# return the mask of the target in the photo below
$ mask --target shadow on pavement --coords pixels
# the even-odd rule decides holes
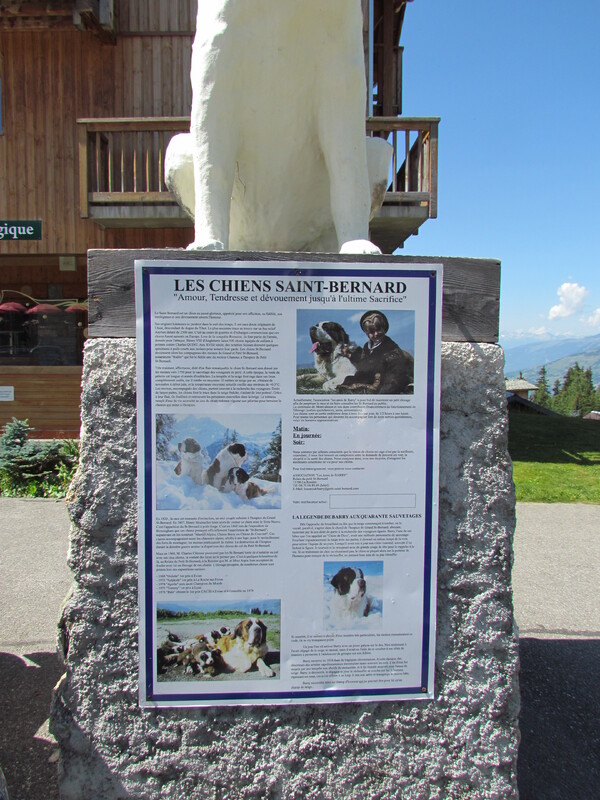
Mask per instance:
[[[521,742],[519,750],[518,777],[520,800],[590,800],[600,795],[600,640],[572,640],[521,638],[520,646],[521,712],[520,716]],[[15,655],[0,652],[0,704],[3,722],[0,726],[0,763],[6,775],[11,800],[58,800],[57,765],[49,761],[55,750],[53,744],[35,735],[48,717],[53,688],[63,672],[57,654],[42,652],[25,655],[28,662]],[[115,796],[126,797],[127,793],[116,792]]]
[[[64,670],[56,654],[45,652],[26,654],[24,658],[8,653],[0,652],[0,702],[2,721],[0,728],[0,760],[8,786],[10,800],[56,800],[58,796],[57,765],[48,761],[56,749],[52,743],[42,738],[36,738],[36,733],[48,718],[53,688]],[[33,663],[29,665],[24,659]]]
[[[572,640],[521,638],[520,645],[521,712],[520,717],[521,741],[519,750],[518,777],[520,800],[589,800],[600,797],[600,640]]]

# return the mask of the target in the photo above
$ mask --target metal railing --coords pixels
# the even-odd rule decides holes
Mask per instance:
[[[164,155],[169,141],[176,133],[189,131],[190,118],[142,118],[78,119],[80,215],[88,218],[91,205],[176,204],[164,182]],[[393,145],[393,157],[389,187],[383,205],[428,205],[430,218],[437,216],[437,164],[438,118],[371,117],[365,121],[368,134],[386,138]]]

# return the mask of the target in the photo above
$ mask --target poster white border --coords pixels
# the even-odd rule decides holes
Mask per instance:
[[[382,264],[347,262],[257,261],[194,261],[140,260],[135,262],[138,390],[138,509],[139,589],[140,703],[144,706],[270,705],[413,700],[425,700],[434,698],[434,676],[436,620],[440,372],[442,296],[442,266],[438,264]],[[158,685],[156,678],[156,646],[154,626],[156,607],[153,563],[155,511],[154,498],[155,488],[153,427],[154,423],[153,388],[151,283],[155,276],[182,276],[194,278],[205,276],[248,277],[256,276],[361,278],[416,279],[427,285],[427,308],[418,310],[427,318],[427,337],[426,398],[425,493],[423,530],[425,539],[422,584],[422,644],[419,685],[389,687],[355,688],[328,687],[320,690],[298,691],[277,691],[275,687],[257,682],[229,688],[224,683],[208,692],[190,683],[166,690]]]

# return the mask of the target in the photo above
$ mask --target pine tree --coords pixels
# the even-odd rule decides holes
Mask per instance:
[[[0,438],[0,495],[6,490],[6,494],[22,494],[28,496],[43,496],[44,490],[42,482],[57,483],[59,479],[57,471],[61,465],[69,466],[74,462],[74,458],[64,451],[62,443],[58,440],[29,440],[30,427],[27,420],[14,419],[7,423]]]
[[[156,456],[158,460],[166,461],[172,459],[173,455],[171,451],[171,444],[175,431],[175,416],[167,414],[158,414],[156,417]]]
[[[533,398],[533,402],[544,407],[549,407],[551,403],[551,397],[549,391],[545,366],[542,366],[540,370],[536,389]]]
[[[281,482],[281,456],[282,436],[281,419],[277,427],[274,431],[265,456],[261,461],[257,468],[256,475],[267,480]]]
[[[577,363],[567,369],[563,382],[556,393],[552,403],[552,408],[559,413],[570,416],[584,416],[592,410],[596,402],[596,393],[594,388],[591,368],[584,369]]]

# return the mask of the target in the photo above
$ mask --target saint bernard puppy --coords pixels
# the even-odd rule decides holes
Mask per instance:
[[[230,469],[241,466],[247,458],[246,447],[240,443],[233,443],[221,449],[210,465],[202,474],[202,482],[213,486],[222,491],[229,474]]]
[[[179,460],[174,470],[177,476],[190,476],[195,483],[202,484],[203,460],[200,444],[193,438],[189,437],[182,442],[178,443]]]
[[[331,599],[330,612],[332,617],[338,620],[367,617],[371,609],[371,599],[367,594],[366,582],[362,569],[353,567],[342,567],[330,581],[334,591]]]
[[[198,667],[201,673],[213,677],[224,672],[229,672],[232,670],[225,664],[221,651],[214,647],[208,649],[200,653],[197,658]]]
[[[249,618],[239,622],[232,633],[228,632],[224,633],[216,640],[215,645],[222,654],[224,663],[235,672],[247,672],[255,665],[263,677],[273,677],[276,673],[265,663],[264,659],[268,651],[266,636],[267,629],[265,623],[257,618]]]
[[[244,502],[270,493],[254,482],[250,481],[248,473],[241,467],[234,467],[229,470],[228,476],[223,487],[223,492],[235,492]]]
[[[322,387],[326,392],[335,391],[338,386],[342,384],[347,377],[352,376],[356,373],[356,368],[343,352],[352,352],[357,346],[350,339],[344,328],[336,322],[324,321],[311,327],[309,332],[312,344],[310,351],[314,356],[315,369],[324,380]]]
[[[209,649],[209,643],[207,637],[202,634],[179,643],[173,643],[172,652],[164,657],[165,663],[172,665],[176,664],[184,666],[188,672],[188,667],[193,667],[198,661],[199,655]]]

